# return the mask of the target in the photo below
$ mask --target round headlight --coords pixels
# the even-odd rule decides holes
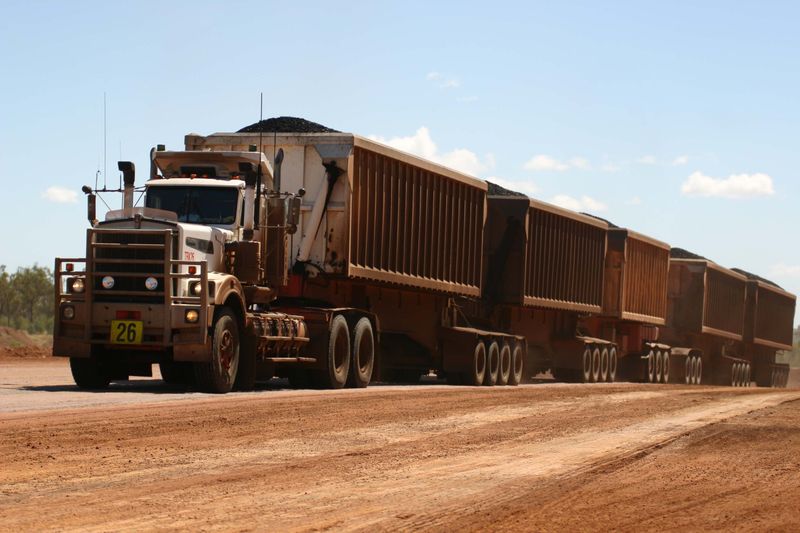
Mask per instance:
[[[83,278],[75,278],[72,282],[72,291],[75,293],[83,293],[85,289],[85,286]]]
[[[145,285],[147,289],[151,291],[155,290],[158,286],[158,282],[156,278],[152,277],[148,277],[145,281]]]
[[[202,291],[202,287],[201,282],[194,282],[191,287],[191,291],[194,295],[198,296],[200,295]]]
[[[102,284],[103,288],[107,289],[111,289],[114,287],[115,281],[113,277],[111,276],[106,276],[102,278]]]
[[[62,310],[62,314],[63,318],[69,320],[73,319],[75,315],[75,311],[74,307],[70,306],[65,306]]]
[[[185,321],[188,323],[195,323],[198,321],[199,317],[199,313],[195,310],[187,310],[185,313]]]

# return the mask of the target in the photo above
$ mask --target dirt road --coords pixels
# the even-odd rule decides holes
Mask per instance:
[[[800,502],[800,391],[621,384],[609,385],[533,385],[490,389],[433,385],[336,391],[288,391],[272,389],[223,397],[181,393],[152,380],[137,381],[110,393],[79,393],[71,387],[65,365],[58,363],[0,364],[0,530],[340,530],[574,530],[797,529],[800,525],[797,512]]]

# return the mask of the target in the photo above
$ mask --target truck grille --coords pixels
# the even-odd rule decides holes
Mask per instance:
[[[93,281],[92,288],[96,302],[141,303],[163,303],[165,298],[165,275],[174,252],[177,247],[173,246],[175,239],[170,230],[91,230],[89,256]],[[152,275],[158,283],[156,290],[148,290],[145,285],[145,280]],[[110,289],[103,288],[102,281],[105,276],[114,277],[114,286]],[[166,287],[171,294],[173,287]]]

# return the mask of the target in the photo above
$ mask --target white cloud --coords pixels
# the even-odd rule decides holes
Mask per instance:
[[[590,168],[590,164],[588,160],[582,157],[574,157],[565,162],[544,154],[538,154],[529,159],[523,166],[524,169],[535,172],[552,171],[560,172],[565,171],[571,168],[585,170]]]
[[[568,195],[560,194],[549,200],[552,204],[575,211],[593,211],[597,212],[607,210],[607,206],[601,202],[588,196],[584,195],[579,198],[574,198]]]
[[[41,196],[48,201],[56,203],[76,203],[78,195],[76,191],[58,186],[51,186],[44,191]]]
[[[640,197],[636,196],[634,196],[627,201],[626,204],[634,206],[641,205],[642,201]]]
[[[541,154],[534,156],[523,165],[526,170],[537,171],[563,171],[568,169],[569,165],[547,155]]]
[[[770,273],[771,276],[780,277],[800,277],[800,265],[788,265],[784,263],[778,263],[771,268]]]
[[[435,162],[471,175],[477,176],[490,169],[494,166],[494,154],[487,154],[483,161],[478,155],[471,151],[463,148],[444,153],[439,153],[439,149],[433,140],[427,127],[423,126],[418,129],[414,135],[405,137],[396,137],[388,139],[379,136],[371,135],[370,139]]]
[[[774,191],[772,179],[769,175],[763,173],[747,174],[734,174],[726,178],[716,178],[705,175],[699,171],[694,171],[681,186],[681,193],[688,196],[735,198],[743,198],[774,195]]]
[[[450,89],[457,88],[461,86],[460,80],[454,77],[447,76],[437,71],[431,71],[426,75],[426,79],[431,82],[434,82],[439,88],[446,89]]]
[[[687,155],[680,155],[675,158],[672,162],[673,167],[674,166],[680,166],[684,165],[688,163],[689,159]]]
[[[788,265],[784,263],[779,263],[771,267],[770,271],[770,275],[777,277],[800,277],[800,265]]]
[[[590,165],[587,159],[580,157],[573,157],[569,162],[569,166],[580,169],[589,169]]]
[[[532,181],[526,180],[510,180],[495,176],[491,176],[484,179],[490,182],[494,183],[512,191],[523,193],[533,197],[539,190],[537,186]]]
[[[653,165],[657,163],[657,161],[655,157],[651,155],[646,155],[637,159],[637,162],[641,164],[649,165]]]

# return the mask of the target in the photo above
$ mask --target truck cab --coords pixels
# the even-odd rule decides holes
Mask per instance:
[[[123,208],[108,212],[103,221],[96,221],[90,207],[91,228],[87,231],[86,258],[56,258],[55,271],[57,314],[54,323],[53,355],[69,357],[76,384],[86,388],[104,388],[111,380],[126,379],[132,375],[151,375],[152,363],[160,363],[163,377],[169,381],[199,381],[201,388],[214,392],[226,392],[232,388],[237,374],[239,345],[254,321],[247,308],[253,309],[253,299],[266,304],[273,296],[258,265],[260,254],[284,243],[266,241],[267,205],[285,204],[295,195],[274,193],[273,169],[262,152],[175,152],[151,150],[151,174],[143,189],[144,207],[133,207],[135,171],[131,163],[119,162],[124,175]],[[283,345],[290,351],[298,348],[294,338],[303,338],[305,329],[300,318],[285,318],[293,325]],[[94,206],[94,194],[90,191],[90,206]],[[221,347],[219,336],[227,339]]]

